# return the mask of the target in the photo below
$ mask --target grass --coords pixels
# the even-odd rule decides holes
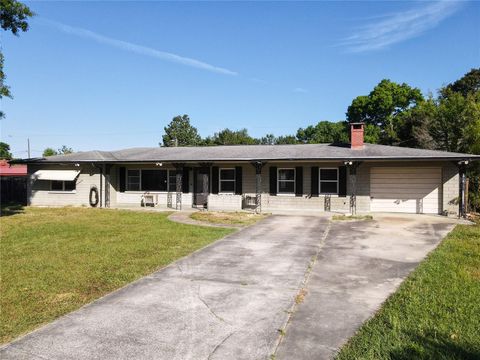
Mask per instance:
[[[1,273],[0,324],[0,342],[7,342],[18,336],[73,310],[160,268],[194,251],[231,232],[229,229],[200,227],[169,222],[167,213],[139,212],[120,210],[69,208],[4,208],[0,220],[0,269]]]
[[[201,212],[196,212],[191,215],[191,218],[195,220],[208,222],[217,224],[234,225],[239,225],[243,226],[250,225],[268,216],[264,214],[259,214],[244,212],[219,212],[203,211]]]
[[[336,221],[349,220],[373,220],[373,217],[370,215],[347,215],[344,214],[340,215],[334,215],[332,218],[332,220]]]
[[[365,323],[358,332],[341,350],[336,359],[440,359],[480,359],[480,224],[474,226],[458,225],[452,233],[427,258],[407,279],[400,287],[384,304],[374,317]]]

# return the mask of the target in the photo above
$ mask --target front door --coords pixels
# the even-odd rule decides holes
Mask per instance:
[[[199,168],[194,168],[194,205],[206,207],[208,199],[209,191],[209,183],[210,169],[207,167],[203,167]]]

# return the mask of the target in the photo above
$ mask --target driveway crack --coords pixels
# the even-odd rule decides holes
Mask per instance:
[[[303,279],[300,287],[294,298],[295,300],[299,297],[303,297],[307,292],[308,281],[312,272],[314,266],[317,261],[319,255],[324,246],[329,233],[331,228],[332,221],[329,219],[325,229],[319,242],[315,253],[312,257],[304,274],[304,278]],[[272,355],[274,356],[277,352],[279,347],[282,342],[283,338],[285,337],[287,328],[290,323],[297,308],[301,304],[294,301],[291,307],[288,311],[287,319],[282,328],[278,329],[280,334],[279,336]]]
[[[235,331],[228,335],[218,344],[215,347],[209,355],[207,359],[208,360],[210,360],[216,351],[232,336],[235,332]]]
[[[230,325],[232,325],[224,319],[213,311],[213,310],[208,304],[202,297],[200,294],[200,286],[198,286],[197,292],[197,296],[198,298],[205,306],[213,316],[222,322],[223,322]]]

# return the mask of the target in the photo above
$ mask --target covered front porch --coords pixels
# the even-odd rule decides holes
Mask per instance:
[[[269,212],[277,210],[299,210],[356,212],[358,202],[362,207],[359,211],[368,211],[368,195],[366,191],[359,197],[357,193],[357,169],[361,162],[276,162],[253,161],[238,163],[216,162],[198,163],[116,164],[105,173],[109,198],[105,198],[105,206],[125,207],[142,206],[163,207],[178,210],[186,209],[194,207],[216,211],[233,211],[246,210],[256,212]]]

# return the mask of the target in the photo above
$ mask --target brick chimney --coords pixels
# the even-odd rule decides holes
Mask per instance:
[[[351,128],[350,138],[351,144],[351,149],[356,150],[362,150],[364,147],[364,123],[352,123],[350,124]]]

